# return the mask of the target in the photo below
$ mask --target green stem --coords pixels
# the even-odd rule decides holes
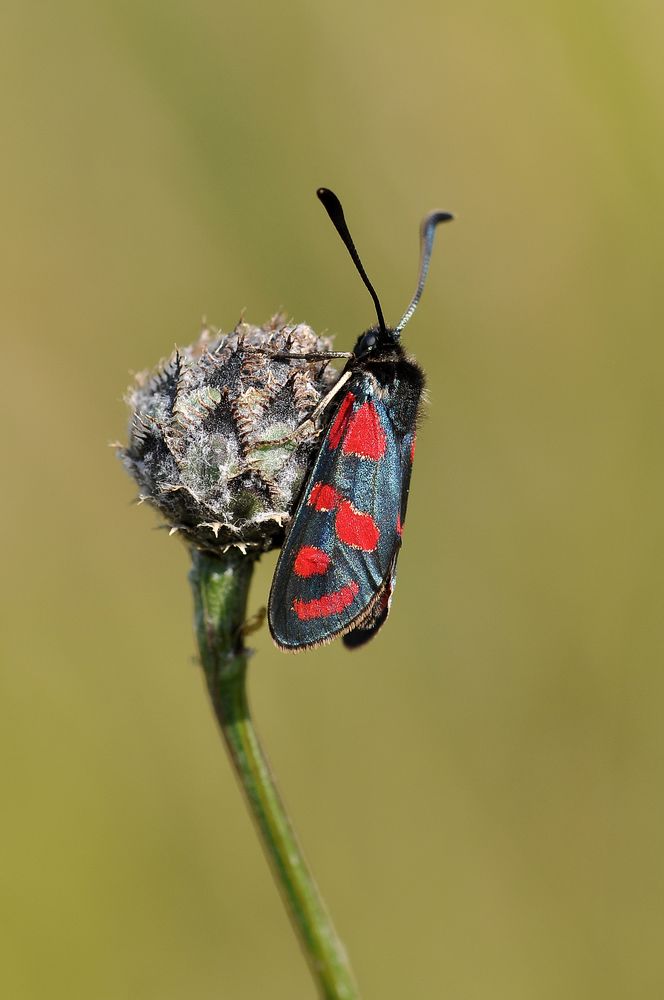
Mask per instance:
[[[244,646],[242,630],[254,560],[233,550],[219,559],[194,550],[191,580],[194,596],[196,629],[201,659],[213,705],[235,770],[302,947],[321,995],[326,1000],[358,1000],[359,996],[347,958],[303,855],[273,779],[269,766],[252,724],[246,692],[247,651]]]

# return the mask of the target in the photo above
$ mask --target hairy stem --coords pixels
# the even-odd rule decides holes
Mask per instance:
[[[326,1000],[356,1000],[359,996],[343,946],[338,938],[314,880],[308,869],[252,723],[246,691],[247,651],[244,646],[242,630],[254,560],[233,550],[219,559],[194,550],[190,577],[194,596],[196,630],[202,663],[215,712],[234,768],[298,937],[321,995]]]

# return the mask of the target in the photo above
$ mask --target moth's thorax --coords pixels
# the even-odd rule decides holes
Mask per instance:
[[[415,426],[418,420],[421,399],[425,383],[425,376],[419,365],[413,360],[409,359],[398,344],[388,351],[376,351],[355,363],[354,370],[358,379],[370,379],[377,397],[388,410],[390,419],[395,427],[404,434]]]

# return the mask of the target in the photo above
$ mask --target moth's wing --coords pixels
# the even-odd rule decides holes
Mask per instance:
[[[396,585],[396,566],[400,545],[395,550],[391,568],[375,601],[365,614],[343,638],[344,645],[350,649],[358,648],[373,638],[385,622],[389,614],[393,592]],[[397,532],[400,537],[405,521],[415,443],[415,431],[405,434],[401,441],[401,494]]]
[[[277,565],[270,594],[268,617],[272,637],[280,647],[290,650],[304,649],[332,640],[368,620],[391,579],[400,541],[404,478],[403,457],[406,434],[393,424],[380,382],[363,371],[353,375],[326,432],[320,451],[299,503]]]

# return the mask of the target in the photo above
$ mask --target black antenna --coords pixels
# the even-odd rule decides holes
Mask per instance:
[[[398,338],[405,326],[411,318],[416,309],[422,294],[428,273],[433,245],[435,228],[440,223],[453,220],[454,216],[450,212],[434,211],[426,216],[421,224],[420,237],[421,250],[419,276],[416,291],[404,315],[394,330],[394,337]]]
[[[316,193],[326,210],[337,231],[344,243],[355,265],[373,300],[376,310],[379,325],[381,333],[386,334],[386,327],[379,299],[366,273],[354,244],[346,223],[342,207],[338,198],[331,190],[324,188],[319,188]]]

